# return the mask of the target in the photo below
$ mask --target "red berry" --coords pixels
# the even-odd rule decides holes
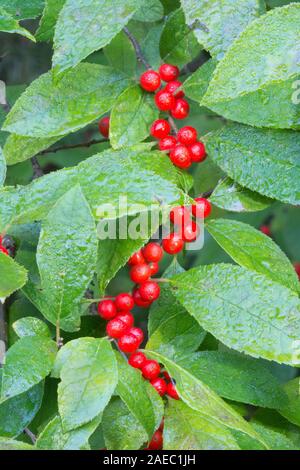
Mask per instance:
[[[172,382],[170,382],[167,386],[167,393],[170,397],[174,399],[179,400],[179,398],[180,398],[176,389],[176,388]]]
[[[133,367],[139,369],[141,369],[146,362],[147,360],[146,356],[141,352],[136,352],[131,355],[128,361],[129,364]]]
[[[176,98],[175,104],[172,106],[171,111],[171,115],[176,119],[184,119],[188,116],[190,107],[187,101],[181,98],[177,99]]]
[[[161,259],[163,255],[163,251],[159,243],[151,242],[144,247],[143,251],[143,255],[145,259],[148,263],[153,262],[159,262]]]
[[[115,317],[117,313],[117,310],[115,304],[112,300],[107,299],[103,299],[105,300],[100,301],[98,305],[98,312],[101,317],[106,320],[109,320]]]
[[[204,144],[201,142],[196,142],[194,143],[188,147],[191,155],[192,161],[193,162],[195,163],[204,161],[206,157],[206,150]]]
[[[132,295],[128,293],[121,293],[117,295],[115,299],[115,304],[118,311],[127,311],[131,310],[134,306],[134,301]]]
[[[146,281],[141,284],[139,289],[140,293],[141,296],[143,300],[152,302],[158,298],[160,294],[160,288],[158,284],[156,282],[152,281]]]
[[[122,312],[119,312],[115,318],[121,320],[127,327],[128,328],[132,327],[134,323],[134,318],[132,314],[126,311]]]
[[[135,352],[138,348],[140,344],[139,339],[134,335],[130,333],[126,332],[118,341],[118,345],[120,350],[126,353],[131,353]]]
[[[156,262],[152,262],[150,263],[149,264],[149,265],[151,273],[151,277],[158,273],[159,271],[159,264]]]
[[[168,151],[173,150],[177,143],[177,139],[173,136],[168,136],[166,137],[161,139],[158,144],[160,150],[163,151]]]
[[[156,430],[149,444],[147,449],[150,450],[158,450],[162,449],[163,445],[163,435],[161,431],[160,430]]]
[[[120,318],[116,317],[108,322],[106,326],[106,331],[108,335],[109,336],[113,338],[119,338],[124,335],[128,328],[127,326]]]
[[[180,143],[187,146],[191,145],[195,143],[197,139],[197,132],[195,128],[191,126],[185,126],[180,129],[177,134],[177,138]]]
[[[195,221],[191,221],[186,224],[185,224],[183,228],[183,232],[182,237],[185,242],[191,242],[197,239],[198,236],[200,231],[199,227]]]
[[[171,380],[171,377],[167,371],[163,371],[163,374],[166,380],[169,381]]]
[[[139,345],[143,342],[144,336],[144,335],[143,331],[139,328],[135,327],[132,327],[128,329],[127,333],[130,334],[134,335],[138,340],[139,341]]]
[[[142,250],[139,250],[130,257],[128,261],[128,264],[132,266],[139,264],[145,263],[144,256],[143,258]]]
[[[164,89],[169,92],[175,96],[175,98],[183,98],[185,95],[183,91],[182,90],[176,91],[182,87],[182,82],[178,81],[172,81],[168,83],[167,84]]]
[[[110,118],[111,117],[107,116],[101,119],[98,124],[99,132],[106,138],[110,137],[109,136],[109,132]]]
[[[159,69],[160,78],[166,82],[169,82],[175,80],[176,80],[180,73],[178,67],[170,64],[162,64]]]
[[[169,122],[163,119],[159,119],[155,121],[154,121],[151,127],[150,132],[153,137],[159,139],[161,139],[165,137],[170,133],[171,129]]]
[[[271,237],[271,231],[269,226],[267,225],[263,225],[260,227],[260,231],[266,235],[270,237]]]
[[[179,253],[183,248],[184,246],[184,242],[178,233],[175,232],[170,234],[168,238],[163,239],[162,244],[164,251],[172,255]]]
[[[193,215],[197,218],[205,218],[209,216],[211,212],[212,208],[211,204],[206,198],[202,198],[198,197],[200,198],[195,198],[196,205],[192,205],[192,211]]]
[[[176,102],[176,101],[174,97],[171,93],[164,91],[166,90],[162,90],[158,92],[157,92],[155,96],[155,103],[159,110],[164,111],[169,111],[175,106]]]
[[[143,308],[148,308],[151,304],[151,302],[143,300],[140,293],[139,289],[134,289],[133,293],[133,297],[136,305]]]
[[[8,251],[4,246],[0,245],[0,252],[2,252],[6,255],[9,255],[9,252]]]
[[[297,274],[300,280],[300,263],[296,263],[298,262],[294,263],[294,267]]]
[[[142,372],[145,379],[152,380],[156,379],[159,376],[160,372],[160,367],[159,363],[155,360],[147,360],[147,361],[142,368]]]
[[[160,87],[161,81],[159,74],[156,71],[152,70],[148,70],[141,75],[140,80],[140,84],[143,89],[149,92],[153,92],[157,90]]]
[[[151,275],[151,271],[149,265],[145,263],[141,264],[139,264],[132,267],[130,271],[130,277],[133,282],[137,283],[137,284],[147,280],[150,276]]]
[[[177,145],[170,153],[170,158],[173,164],[178,167],[184,169],[186,169],[190,167],[192,162],[190,153],[187,147],[183,145]]]
[[[172,209],[170,213],[170,219],[173,224],[181,226],[186,223],[190,221],[191,217],[191,214],[188,208],[184,206],[177,206]]]
[[[161,396],[165,395],[167,391],[167,385],[164,379],[160,378],[157,378],[153,380],[152,379],[151,384],[156,390],[159,394]]]

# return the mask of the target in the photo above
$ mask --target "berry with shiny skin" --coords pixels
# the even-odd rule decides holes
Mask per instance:
[[[145,259],[148,263],[153,262],[158,262],[162,259],[163,255],[163,251],[160,245],[160,244],[154,242],[150,242],[143,248],[142,252]]]
[[[163,371],[163,375],[167,381],[170,381],[171,379],[171,377],[167,371]]]
[[[179,75],[180,71],[179,71],[178,67],[170,64],[162,64],[159,69],[159,74],[162,80],[166,82],[168,82],[176,80]]]
[[[135,303],[138,307],[144,308],[148,308],[151,304],[151,302],[143,300],[140,293],[139,289],[138,288],[133,290],[133,296]]]
[[[115,304],[112,300],[107,299],[103,299],[105,300],[100,301],[98,305],[98,312],[101,317],[106,320],[109,320],[113,318],[117,315],[117,310]]]
[[[172,94],[176,98],[183,98],[185,95],[183,91],[183,90],[179,89],[182,87],[182,82],[178,81],[175,80],[168,83],[167,84],[164,89]]]
[[[139,341],[139,345],[143,342],[144,338],[144,334],[142,330],[140,328],[136,327],[133,326],[127,330],[127,333],[130,334],[134,335],[138,340]]]
[[[200,231],[199,227],[195,221],[191,221],[184,225],[182,232],[182,237],[185,242],[191,242],[196,240],[200,232]]]
[[[269,226],[267,225],[263,225],[260,227],[260,231],[264,234],[270,237],[271,237],[271,231]]]
[[[177,144],[177,140],[173,135],[172,137],[171,135],[164,138],[159,141],[158,146],[161,151],[170,151],[174,149]]]
[[[152,302],[156,300],[159,297],[160,293],[160,287],[157,282],[151,281],[152,280],[148,281],[142,282],[139,288],[140,294],[143,300],[149,301]]]
[[[162,449],[163,445],[163,435],[161,431],[159,430],[157,430],[153,435],[153,436],[148,446],[147,450],[158,450]]]
[[[150,277],[151,273],[151,271],[149,265],[145,263],[141,264],[139,264],[132,267],[130,271],[130,277],[132,281],[138,284],[145,281]]]
[[[149,265],[151,273],[151,277],[155,275],[159,272],[159,264],[156,262],[152,262],[150,263],[149,264]]]
[[[171,222],[175,225],[181,226],[185,224],[191,220],[191,214],[188,208],[184,206],[178,206],[173,208],[170,212],[170,218]]]
[[[147,361],[142,368],[142,373],[145,379],[152,380],[156,379],[159,375],[161,370],[160,367],[159,363],[155,360],[147,360]]]
[[[156,71],[152,70],[148,70],[142,74],[140,78],[140,84],[143,89],[149,92],[153,92],[157,90],[159,88],[161,84],[161,80],[160,76]]]
[[[171,109],[171,113],[172,117],[179,120],[187,118],[190,109],[189,105],[187,101],[181,98],[179,98],[178,100],[177,98]]]
[[[0,252],[4,253],[5,255],[9,255],[9,253],[7,249],[2,245],[0,245]]]
[[[178,131],[177,136],[178,141],[182,144],[187,146],[191,145],[195,143],[197,139],[197,131],[194,127],[190,126],[184,126]]]
[[[116,315],[115,319],[121,320],[127,327],[128,328],[132,327],[134,323],[134,318],[132,314],[129,312],[125,311],[123,312],[118,312],[117,317]]]
[[[107,116],[101,119],[98,124],[99,132],[104,136],[102,137],[108,138],[109,136],[109,132],[110,118],[111,117]]]
[[[131,310],[134,306],[134,301],[132,295],[128,293],[119,293],[115,298],[115,305],[118,311],[127,311]]]
[[[170,93],[164,90],[161,90],[155,94],[155,102],[158,109],[162,111],[169,111],[173,108],[175,107],[176,103],[174,96]]]
[[[151,384],[156,390],[159,394],[160,396],[164,396],[166,394],[167,390],[167,385],[164,379],[158,377],[150,382]]]
[[[146,356],[141,352],[136,352],[131,355],[128,361],[128,362],[131,366],[135,368],[140,369],[143,367],[147,360]]]
[[[170,158],[173,164],[178,167],[183,169],[187,169],[191,166],[192,162],[190,153],[187,147],[183,145],[177,145],[170,153]]]
[[[195,163],[199,163],[205,160],[206,158],[206,150],[204,144],[201,142],[199,141],[194,143],[188,147],[191,155],[192,162]]]
[[[139,264],[141,264],[145,263],[145,260],[142,253],[142,250],[140,249],[131,256],[128,261],[128,264],[132,266]]]
[[[167,386],[167,395],[174,399],[179,400],[180,397],[179,396],[175,386],[171,381]]]
[[[200,197],[193,200],[197,203],[194,205],[192,205],[192,211],[193,215],[197,218],[207,218],[210,214],[212,210],[212,207],[210,202],[205,198]]]
[[[174,232],[170,234],[168,238],[163,239],[162,244],[164,251],[169,254],[173,255],[178,253],[182,250],[184,246],[184,242],[179,234],[175,232]]]
[[[140,343],[139,340],[136,335],[126,332],[118,341],[118,346],[121,351],[125,353],[132,353],[136,351],[139,347]]]
[[[171,127],[168,121],[163,119],[159,119],[155,121],[154,121],[151,127],[150,132],[153,137],[157,139],[161,139],[167,137],[171,130]]]
[[[108,322],[106,326],[106,331],[108,335],[112,338],[118,339],[119,338],[125,334],[128,328],[127,326],[120,318],[116,317]]]
[[[294,268],[296,272],[296,274],[298,275],[299,281],[300,279],[300,263],[296,262],[295,264],[294,262]]]

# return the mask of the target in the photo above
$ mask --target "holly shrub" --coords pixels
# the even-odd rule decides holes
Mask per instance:
[[[286,1],[236,0],[0,0],[1,59],[0,68],[1,133],[0,138],[0,353],[0,449],[81,450],[115,450],[300,449],[300,399],[299,392],[300,340],[300,134],[300,3]]]

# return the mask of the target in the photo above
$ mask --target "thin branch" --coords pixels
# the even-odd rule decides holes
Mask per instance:
[[[175,122],[171,116],[169,116],[168,118],[169,124],[170,122],[171,127],[175,134],[179,133],[178,132],[178,129],[175,123]]]
[[[31,160],[31,162],[33,170],[33,180],[38,178],[44,175],[44,173],[36,157],[32,157]]]
[[[75,144],[67,145],[60,146],[55,148],[49,148],[38,153],[37,156],[41,156],[50,153],[55,153],[59,151],[61,151],[79,148],[87,148],[93,145],[95,145],[101,143],[106,142],[106,139],[94,139],[92,140],[87,142]]]
[[[135,50],[136,55],[138,60],[148,69],[151,69],[151,65],[149,64],[144,56],[140,45],[136,38],[134,37],[127,27],[124,27],[123,30],[131,42]]]
[[[35,444],[37,439],[34,433],[32,433],[27,427],[26,429],[25,427],[24,432],[31,440],[33,444]]]

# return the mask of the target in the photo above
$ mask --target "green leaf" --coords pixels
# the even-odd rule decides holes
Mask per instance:
[[[70,431],[90,422],[103,411],[110,399],[115,389],[118,379],[118,374],[117,365],[114,353],[109,342],[105,339],[87,338],[81,338],[77,343],[77,348],[68,357],[61,371],[61,382],[58,388],[58,404],[64,432]]]
[[[60,72],[76,65],[93,52],[107,45],[123,28],[128,22],[142,3],[138,0],[115,0],[112,4],[111,0],[103,0],[100,8],[98,0],[67,0],[59,15],[55,30],[54,43],[53,68]]]
[[[240,35],[216,69],[214,75],[202,104],[225,117],[232,120],[259,127],[300,129],[300,114],[299,107],[293,98],[295,92],[294,83],[300,75],[300,63],[298,59],[300,44],[298,25],[300,21],[300,4],[294,4],[272,10],[254,22]]]
[[[35,36],[37,41],[48,41],[53,40],[55,27],[59,14],[66,0],[45,0],[45,6],[42,17],[40,21],[39,27],[37,31]]]
[[[37,249],[37,262],[41,279],[41,285],[42,291],[40,295],[43,299],[43,314],[51,323],[60,325],[64,330],[64,321],[70,322],[74,317],[76,325],[81,308],[81,302],[95,271],[98,241],[94,220],[87,202],[79,186],[75,186],[58,201],[42,224],[42,228]]]
[[[167,63],[173,63],[180,67],[182,67],[194,59],[200,51],[200,47],[194,33],[185,23],[185,18],[182,9],[178,9],[168,16],[163,29],[160,39],[160,54],[163,61]]]
[[[0,276],[1,280],[0,287],[0,298],[7,297],[15,291],[19,289],[26,283],[27,277],[27,273],[25,269],[11,258],[7,255],[0,251]]]
[[[147,442],[147,434],[142,426],[139,422],[120,399],[114,398],[105,409],[103,415],[102,426],[106,448],[110,450],[137,450],[144,444]]]
[[[0,435],[4,437],[14,437],[19,435],[30,423],[40,408],[42,401],[44,389],[44,382],[39,383],[24,393],[7,400],[0,404]],[[2,369],[0,369],[0,387],[2,380]]]
[[[42,13],[44,5],[44,0],[32,0],[28,1],[20,0],[1,0],[1,5],[6,11],[17,19],[29,19],[34,18],[38,16]]]
[[[6,176],[6,163],[2,149],[0,147],[0,188],[4,184]]]
[[[175,360],[184,355],[188,355],[198,349],[206,334],[193,317],[189,315],[185,308],[176,300],[168,284],[161,284],[161,293],[159,299],[151,306],[148,324],[149,333],[149,337],[146,348],[157,352],[171,359]],[[185,271],[175,260],[163,275],[164,278],[171,277],[176,274]]]
[[[259,194],[241,186],[229,178],[226,178],[220,182],[214,190],[210,198],[211,203],[216,206],[223,209],[234,212],[254,212],[264,210],[273,203],[273,200]]]
[[[60,416],[55,416],[46,426],[38,437],[36,443],[36,447],[41,450],[83,450],[88,442],[89,438],[97,428],[101,421],[102,415],[100,415],[89,423],[69,432],[64,432],[62,425]]]
[[[292,440],[286,437],[283,433],[275,431],[269,427],[253,420],[252,425],[255,430],[267,444],[270,450],[299,450],[299,449]],[[258,442],[248,438],[248,436],[241,436],[240,433],[233,432],[233,434],[236,439],[242,450],[263,450],[263,448]]]
[[[288,401],[286,405],[282,406],[278,403],[278,412],[283,416],[289,421],[295,425],[300,426],[300,390],[299,377],[298,377],[286,383],[283,387],[284,392],[288,395]]]
[[[158,118],[159,114],[158,110],[154,102],[153,95],[143,91],[139,85],[134,85],[123,92],[116,101],[112,109],[110,124],[110,140],[112,147],[116,149],[122,147],[133,145],[143,140],[148,137],[151,124]]]
[[[190,98],[199,103],[201,103],[202,99],[206,92],[214,71],[217,63],[214,59],[211,59],[206,62],[197,70],[187,78],[183,85],[184,93]]]
[[[36,155],[41,151],[48,148],[54,143],[60,139],[60,137],[42,138],[37,138],[21,136],[14,134],[10,134],[6,140],[3,150],[4,155],[7,165],[13,165],[20,162],[27,160],[32,157]]]
[[[38,138],[47,138],[64,135],[77,130],[94,121],[110,109],[121,92],[128,87],[129,81],[124,74],[105,66],[88,63],[81,63],[76,68],[66,72],[59,80],[54,81],[51,71],[42,75],[30,85],[17,101],[8,115],[2,130],[20,135]]]
[[[263,2],[259,0],[222,0],[221,5],[219,0],[181,0],[181,4],[185,14],[187,25],[192,28],[200,44],[211,53],[211,55],[219,60],[232,43],[246,27],[250,23],[261,14],[264,13],[265,9]]]
[[[11,439],[8,439],[0,437],[0,450],[9,451],[14,451],[21,450],[19,451],[28,450],[36,450],[34,446],[24,443],[24,442]]]
[[[150,441],[155,429],[155,416],[152,403],[147,393],[146,382],[139,371],[128,365],[128,364],[120,354],[117,354],[118,370],[118,376],[119,378],[116,392],[124,402],[146,432]]]
[[[212,418],[201,413],[187,406],[183,401],[169,400],[165,414],[164,437],[164,450],[239,450],[238,445],[228,429],[220,424]]]
[[[298,277],[293,266],[285,254],[273,240],[251,226],[238,221],[226,219],[209,220],[206,224],[207,229],[217,242],[231,257],[238,264],[250,270],[263,274],[272,280],[282,284],[287,287],[299,292],[300,286]]]
[[[210,351],[202,351],[186,357],[180,360],[180,365],[206,384],[219,395],[227,399],[239,402],[270,408],[276,408],[283,406],[287,403],[287,396],[282,389],[278,381],[263,362],[234,352]]]
[[[160,152],[150,152],[146,146],[140,146],[116,151],[108,150],[92,157],[82,162],[78,166],[57,171],[36,180],[26,186],[12,187],[6,187],[0,191],[0,231],[5,229],[8,224],[17,223],[25,223],[43,219],[58,199],[74,186],[80,184],[82,191],[90,206],[94,217],[100,219],[99,209],[107,203],[115,212],[113,218],[136,214],[141,211],[141,205],[144,205],[143,211],[156,210],[161,208],[161,204],[167,205],[178,205],[191,202],[190,198],[182,192],[181,187],[188,188],[191,181],[189,177],[184,175]],[[127,198],[127,204],[119,204],[121,198],[125,193]]]
[[[218,264],[195,268],[174,277],[171,281],[174,287],[174,294],[191,315],[193,315],[203,328],[212,334],[223,343],[229,347],[256,357],[262,357],[268,360],[294,365],[300,364],[300,360],[297,353],[300,330],[300,304],[299,297],[292,291],[281,285],[270,280],[264,276],[230,264]]]
[[[17,341],[6,353],[2,379],[1,396],[2,401],[23,393],[30,389],[44,379],[50,372],[54,362],[57,349],[55,343],[50,339],[38,336],[26,336]]]
[[[300,140],[297,132],[280,130],[262,130],[237,124],[231,124],[209,135],[206,140],[207,150],[210,156],[216,164],[234,180],[241,185],[268,197],[296,205],[300,204],[300,193],[299,186],[300,170],[299,166]]]
[[[0,31],[8,33],[17,33],[35,42],[35,39],[33,35],[27,30],[19,25],[19,22],[4,9],[2,5],[0,7]]]
[[[231,429],[238,430],[256,439],[258,438],[255,432],[247,422],[232,408],[226,403],[213,391],[197,378],[178,364],[155,352],[151,351],[147,351],[147,355],[156,360],[164,364],[168,372],[175,380],[177,389],[181,399],[191,408],[204,415]]]
[[[39,319],[34,317],[25,317],[20,319],[13,323],[13,328],[16,333],[20,338],[28,336],[34,336],[51,337],[50,331],[46,323]]]
[[[153,22],[161,20],[164,15],[164,10],[163,6],[159,0],[148,0],[147,3],[142,3],[142,5],[141,5],[133,16],[133,19],[137,21],[148,22]]]
[[[130,77],[135,75],[137,61],[135,51],[132,44],[126,35],[122,30],[104,49],[103,52],[109,63],[109,65],[115,69],[120,70]]]

